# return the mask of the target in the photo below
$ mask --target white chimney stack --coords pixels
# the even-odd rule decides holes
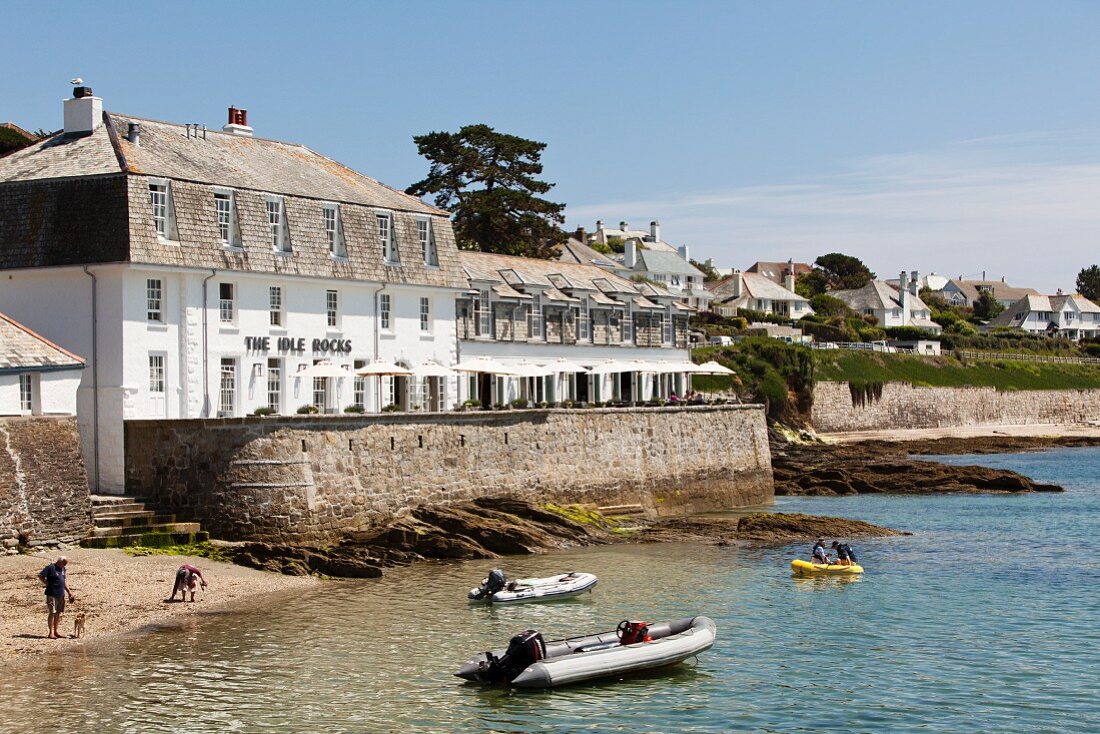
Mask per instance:
[[[732,296],[734,299],[742,297],[742,274],[740,270],[734,269],[732,272],[732,282],[731,280]]]
[[[678,247],[677,250],[681,258],[688,262],[689,259],[689,250],[686,244]]]
[[[655,242],[659,242],[661,237],[660,226],[659,221],[655,220],[650,223],[650,237],[651,241]]]
[[[625,234],[625,232],[628,228],[628,224],[626,221],[622,221],[619,223],[619,227]]]
[[[630,269],[634,269],[636,262],[636,245],[633,239],[627,239],[624,246],[624,266]]]
[[[899,301],[901,309],[901,325],[905,325],[909,324],[910,304],[909,296],[910,296],[908,275],[905,271],[901,271],[899,278]],[[882,325],[887,327],[887,324]]]
[[[91,134],[103,124],[103,106],[102,99],[94,96],[90,87],[78,86],[73,89],[73,98],[64,101],[64,134]]]
[[[918,296],[920,291],[919,276],[919,271],[913,270],[910,275],[909,289],[912,296]]]

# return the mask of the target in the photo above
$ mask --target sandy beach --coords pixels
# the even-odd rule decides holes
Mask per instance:
[[[62,620],[61,631],[72,635],[75,612],[84,611],[87,615],[85,636],[81,639],[50,640],[46,636],[46,608],[42,585],[36,577],[43,567],[57,558],[58,552],[0,557],[0,600],[4,610],[0,618],[0,661],[27,656],[75,649],[102,641],[107,637],[136,631],[148,625],[164,624],[240,605],[256,596],[309,587],[319,582],[311,577],[291,577],[193,557],[158,555],[132,557],[119,550],[95,550],[75,548],[62,552],[69,560],[68,581],[77,601],[68,605]],[[192,563],[203,571],[210,585],[206,591],[198,590],[195,603],[164,603],[171,591],[176,569],[184,562]]]
[[[865,431],[818,434],[821,439],[828,442],[851,443],[868,441],[910,442],[941,439],[964,439],[989,437],[1044,438],[1100,438],[1100,424],[1094,423],[1056,425],[1052,424],[950,427],[938,428],[896,429],[881,431]]]

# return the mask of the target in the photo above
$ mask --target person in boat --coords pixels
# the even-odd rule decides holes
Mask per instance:
[[[814,544],[811,555],[810,563],[829,565],[832,563],[828,555],[824,545],[824,539],[818,539],[816,543]],[[834,542],[834,548],[836,545]]]
[[[857,565],[857,560],[850,545],[846,543],[841,543],[838,541],[833,541],[831,548],[837,552],[837,563],[841,565],[848,566]]]

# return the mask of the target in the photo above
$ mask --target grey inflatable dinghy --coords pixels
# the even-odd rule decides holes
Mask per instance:
[[[598,580],[594,574],[579,572],[571,572],[549,577],[524,579],[507,582],[504,573],[499,569],[494,569],[478,588],[471,589],[467,596],[471,602],[488,602],[494,604],[510,604],[547,601],[570,598],[592,591]]]
[[[467,662],[455,675],[466,680],[488,684],[509,684],[520,687],[553,687],[612,676],[654,669],[679,663],[710,648],[716,638],[716,624],[705,615],[671,622],[649,624],[642,622],[624,621],[614,631],[574,638],[545,642],[539,633],[529,630],[513,637],[507,649],[483,653]]]

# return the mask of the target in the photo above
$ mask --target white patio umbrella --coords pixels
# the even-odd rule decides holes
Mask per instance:
[[[551,362],[541,364],[541,366],[550,370],[554,373],[588,372],[588,368],[582,365],[564,358],[560,358]]]
[[[340,366],[327,361],[322,361],[297,372],[293,376],[298,379],[307,378],[334,378],[338,379],[347,377],[351,375],[349,371]]]
[[[396,364],[379,361],[375,361],[355,371],[356,376],[408,376],[413,373],[409,370]]]
[[[423,377],[439,377],[441,378],[454,376],[457,373],[452,369],[433,361],[428,361],[412,367],[412,376]]]
[[[507,376],[516,374],[511,366],[500,363],[485,357],[476,357],[467,361],[456,364],[451,369],[457,372],[487,373]]]
[[[699,374],[724,375],[732,375],[737,373],[733,370],[717,362],[712,360],[699,365]]]
[[[511,375],[526,378],[530,377],[534,378],[550,376],[556,372],[548,367],[541,367],[532,363],[526,362],[518,362],[511,365]]]
[[[596,364],[589,369],[589,373],[595,375],[605,375],[625,372],[636,371],[631,365],[631,363],[615,360],[607,360],[607,361]]]
[[[687,362],[675,362],[664,360],[660,360],[653,365],[654,371],[658,374],[693,373],[699,373],[697,366],[693,363]]]

